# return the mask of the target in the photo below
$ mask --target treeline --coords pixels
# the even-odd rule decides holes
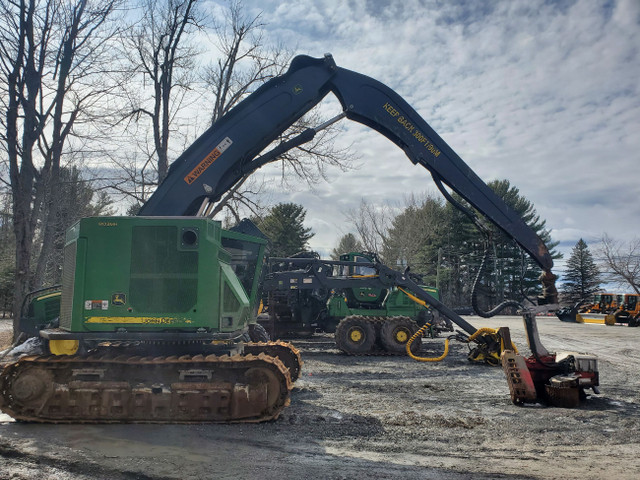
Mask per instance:
[[[135,213],[166,175],[169,164],[201,133],[269,78],[285,72],[293,53],[265,41],[261,16],[246,13],[239,1],[231,0],[222,5],[201,0],[40,0],[36,2],[0,2],[0,308],[6,310],[11,303],[16,318],[25,292],[58,282],[64,230],[80,216],[112,213],[117,202],[120,212]],[[450,305],[463,304],[484,244],[466,217],[442,201],[430,198],[415,202],[397,216],[377,217],[375,207],[363,205],[358,224],[358,238],[366,249],[379,252],[388,264],[402,267],[409,264],[430,283],[437,283]],[[333,146],[338,129],[331,127],[320,131],[304,148],[292,150],[278,159],[283,185],[306,182],[311,186],[324,178],[326,167],[351,168],[351,153]],[[494,231],[489,269],[483,284],[492,303],[519,291],[535,295],[532,266],[501,232]],[[270,212],[264,194],[266,183],[247,174],[211,209],[211,215],[224,216],[230,224],[245,216],[263,217]],[[494,188],[544,236],[549,234],[530,203],[521,197],[517,190],[504,181],[495,183]],[[326,120],[313,109],[277,140],[282,141]],[[608,267],[627,282],[636,282],[640,271],[631,264]],[[612,258],[638,258],[633,243],[629,253],[611,239],[608,252]]]
[[[387,265],[400,269],[409,267],[412,272],[421,275],[425,283],[439,288],[444,302],[453,307],[470,306],[471,291],[485,256],[485,268],[478,284],[482,309],[488,309],[508,299],[521,299],[523,295],[532,297],[538,294],[540,286],[538,280],[540,269],[527,255],[523,255],[512,239],[492,224],[482,219],[482,214],[477,215],[488,234],[482,234],[471,219],[440,196],[427,195],[421,198],[410,197],[406,205],[399,209],[376,209],[364,203],[358,211],[350,213],[350,217],[356,228],[358,245],[367,250],[376,251]],[[561,256],[556,250],[557,242],[552,241],[544,220],[540,218],[531,202],[521,195],[518,189],[505,179],[488,183],[490,188],[524,219],[545,242],[555,259]],[[459,196],[454,197],[459,203],[466,204]],[[340,240],[348,243],[348,236]]]
[[[445,303],[452,307],[470,306],[472,290],[476,281],[480,308],[487,310],[506,300],[532,299],[540,293],[540,267],[507,235],[492,224],[482,221],[482,215],[478,213],[482,226],[479,230],[469,217],[439,196],[426,195],[421,198],[410,196],[403,207],[373,205],[363,202],[359,209],[350,212],[349,218],[356,232],[344,235],[332,252],[332,258],[337,258],[342,252],[366,250],[376,252],[387,265],[400,269],[408,268],[421,276],[425,284],[437,286]],[[605,233],[598,243],[595,257],[583,239],[578,240],[560,274],[557,282],[560,304],[569,305],[593,299],[593,294],[607,287],[640,294],[640,238],[632,239],[626,242],[612,239]],[[527,199],[507,179],[489,182],[489,187],[523,218],[526,223],[538,234],[547,246],[557,266],[562,256],[557,250],[558,242],[552,239],[544,219],[540,218],[533,204]],[[456,201],[465,204],[462,199],[454,195]],[[483,234],[481,230],[489,230],[489,235]],[[482,275],[477,276],[483,263]]]

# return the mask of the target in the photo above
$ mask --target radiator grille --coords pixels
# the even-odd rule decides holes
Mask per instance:
[[[133,307],[139,312],[157,313],[186,312],[195,307],[197,301],[198,271],[198,251],[179,251],[178,231],[176,226],[140,226],[133,228],[130,277],[130,301]]]
[[[74,287],[77,247],[77,242],[73,242],[65,246],[64,251],[62,290],[60,309],[60,327],[67,330],[71,329]]]

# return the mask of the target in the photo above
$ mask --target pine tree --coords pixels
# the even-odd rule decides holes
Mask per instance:
[[[332,251],[330,256],[332,260],[339,260],[340,255],[347,253],[354,252],[359,252],[363,251],[363,247],[360,241],[352,233],[348,233],[341,237],[338,244]]]
[[[306,210],[300,205],[293,203],[279,203],[272,208],[269,213],[262,220],[257,222],[257,225],[261,230],[270,240],[270,255],[276,257],[286,257],[308,249],[308,240],[314,236],[310,228],[305,228],[303,224],[306,216]]]
[[[572,304],[585,300],[589,300],[600,289],[601,275],[584,239],[580,239],[573,248],[571,255],[567,262],[564,278],[565,281],[562,289],[567,301]]]

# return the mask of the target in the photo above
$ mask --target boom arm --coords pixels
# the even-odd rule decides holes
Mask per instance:
[[[168,176],[140,211],[139,215],[194,215],[205,198],[216,201],[246,174],[275,159],[275,154],[256,156],[298,119],[324,98],[329,92],[333,92],[341,103],[346,117],[370,127],[379,132],[400,147],[414,164],[420,164],[431,172],[435,179],[447,185],[511,237],[548,273],[554,264],[548,250],[538,235],[483,182],[432,128],[395,92],[383,84],[369,77],[336,66],[331,55],[319,59],[299,55],[293,60],[287,74],[273,78],[253,93],[210,128],[172,164]],[[310,128],[280,152],[313,139],[316,131]]]

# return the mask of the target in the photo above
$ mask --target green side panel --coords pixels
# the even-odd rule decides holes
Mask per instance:
[[[135,226],[132,231],[130,281],[130,292],[131,306],[136,310],[151,313],[175,312],[184,313],[196,307],[198,288],[198,250],[182,250],[175,248],[175,240],[178,234],[178,226],[156,225],[154,226]]]
[[[426,308],[416,303],[405,294],[399,290],[393,289],[388,295],[382,305],[378,308],[349,308],[348,304],[343,296],[332,296],[327,303],[329,317],[340,318],[352,315],[375,316],[406,316],[414,318],[418,316],[421,311]],[[436,288],[423,286],[422,288],[435,298],[439,300],[439,293]],[[356,292],[364,289],[354,289]]]
[[[221,283],[221,290],[220,295],[222,299],[222,309],[220,331],[233,331],[237,329],[240,324],[247,323],[250,315],[250,309],[251,305],[247,293],[230,265],[224,264],[220,264],[223,281]]]
[[[25,299],[25,304],[26,308],[22,312],[18,327],[20,332],[26,333],[29,337],[37,336],[39,331],[47,326],[60,316],[60,311],[61,295],[60,286],[51,287],[30,293]]]
[[[130,331],[169,330],[192,331],[203,328],[209,331],[235,331],[242,328],[249,315],[249,296],[234,271],[233,256],[223,248],[221,223],[209,219],[190,217],[93,217],[83,219],[68,231],[63,272],[63,290],[61,302],[61,327],[74,332],[91,331],[112,331],[123,329]],[[250,282],[253,289],[257,265],[261,266],[263,250],[261,239],[255,239],[258,245]],[[248,245],[252,237],[246,235],[245,241]]]
[[[422,289],[437,300],[440,300],[439,290],[435,287],[429,286],[421,286]]]

